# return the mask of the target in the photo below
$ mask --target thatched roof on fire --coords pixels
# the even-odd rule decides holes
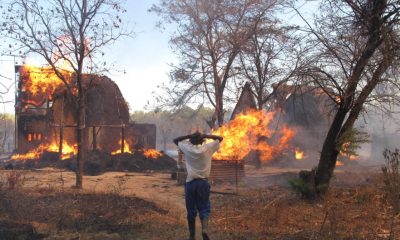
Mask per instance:
[[[257,109],[257,106],[252,93],[251,90],[250,84],[248,81],[244,86],[242,90],[241,94],[238,100],[237,104],[236,104],[231,116],[231,120],[235,118],[236,116],[237,115],[246,111],[250,109]]]

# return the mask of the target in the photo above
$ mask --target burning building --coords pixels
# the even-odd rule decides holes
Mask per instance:
[[[215,134],[224,136],[224,141],[221,147],[223,149],[215,155],[215,158],[221,160],[233,159],[244,160],[249,163],[261,164],[261,162],[288,163],[297,163],[294,160],[308,159],[313,161],[318,159],[318,153],[331,121],[330,114],[334,112],[334,105],[331,99],[324,93],[315,88],[309,87],[304,85],[298,86],[282,84],[273,88],[275,88],[268,104],[273,111],[257,110],[256,104],[252,95],[249,84],[245,84],[238,101],[235,107],[230,122],[212,132]]]
[[[16,119],[16,150],[19,155],[42,149],[69,155],[76,153],[76,103],[74,97],[74,89],[68,90],[65,83],[60,80],[51,68],[43,68],[23,66],[19,69],[19,78],[15,109]],[[118,87],[112,80],[105,76],[85,74],[82,81],[86,107],[84,123],[85,127],[85,150],[98,150],[110,153],[118,153],[131,152],[135,149],[146,149],[155,148],[156,140],[156,126],[152,124],[137,124],[130,122],[128,106]],[[70,82],[75,81],[72,73],[64,72]]]
[[[251,92],[250,85],[246,84],[243,89],[229,121],[216,129],[211,130],[212,134],[221,136],[225,139],[221,142],[220,148],[213,156],[213,161],[210,178],[213,181],[237,181],[245,176],[245,164],[253,164],[258,168],[264,163],[273,163],[286,166],[308,163],[312,166],[318,160],[317,154],[330,123],[329,112],[334,111],[332,102],[327,95],[315,89],[305,86],[293,86],[282,84],[279,88],[274,90],[274,95],[270,97],[269,107],[274,111],[268,111],[264,109],[258,109]]]
[[[295,131],[290,128],[284,123],[280,124],[279,127],[274,127],[275,123],[275,112],[268,112],[264,110],[258,110],[252,95],[249,84],[245,84],[241,94],[232,114],[231,120],[222,126],[212,131],[212,133],[223,137],[224,139],[218,152],[214,154],[213,159],[214,160],[210,178],[217,180],[229,180],[239,179],[244,176],[244,166],[245,162],[254,164],[259,168],[262,162],[266,162],[274,160],[280,154],[289,147],[289,142],[295,134]]]
[[[314,165],[319,157],[319,152],[322,147],[323,142],[333,117],[333,113],[336,111],[334,102],[322,91],[319,88],[311,87],[304,85],[290,85],[283,84],[274,86],[274,95],[271,100],[271,104],[274,109],[280,109],[282,121],[292,128],[295,129],[296,133],[291,142],[291,158],[298,160],[307,160],[310,166]]]

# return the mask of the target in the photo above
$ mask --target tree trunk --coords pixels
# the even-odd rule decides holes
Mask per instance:
[[[63,122],[64,116],[64,108],[65,94],[63,94],[62,103],[62,107],[60,116],[60,120],[59,139],[59,155],[60,161],[62,158],[63,141],[63,128],[64,120]]]
[[[318,166],[316,172],[315,181],[316,189],[317,193],[324,193],[328,189],[330,180],[333,174],[339,152],[337,145],[337,140],[341,131],[342,125],[345,119],[347,112],[348,111],[342,108],[339,108],[332,123],[324,142]]]
[[[97,151],[97,139],[96,128],[94,125],[92,128],[92,149],[93,151]]]
[[[254,153],[255,154],[251,154],[253,159],[252,160],[256,169],[261,169],[260,151],[259,150],[255,150]]]
[[[59,133],[59,151],[58,155],[59,153],[59,158],[62,159],[63,142],[63,126],[60,126]]]
[[[121,129],[121,154],[124,154],[125,144],[125,129],[123,126]]]
[[[262,167],[261,160],[261,154],[259,150],[255,150],[254,159],[254,164],[256,169],[260,169]],[[264,137],[260,136],[258,136],[256,140],[256,146],[258,146],[261,142],[265,141],[264,142],[268,140]]]
[[[83,185],[83,170],[84,154],[85,138],[84,134],[85,124],[84,119],[85,121],[85,104],[84,95],[81,90],[82,89],[78,90],[78,101],[77,122],[77,142],[78,148],[77,159],[76,180],[76,188],[81,189],[82,189]]]
[[[215,108],[216,114],[218,127],[222,126],[224,122],[224,116],[223,107],[223,103],[222,94],[218,94],[216,98],[216,110]]]
[[[166,152],[167,148],[166,150],[167,146],[167,140],[166,136],[163,136],[162,139],[163,143],[162,141],[163,145],[163,151]]]

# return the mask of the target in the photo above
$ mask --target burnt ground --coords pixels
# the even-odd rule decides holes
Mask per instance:
[[[95,176],[84,176],[84,190],[73,190],[75,177],[73,172],[52,168],[36,170],[1,171],[0,239],[181,239],[187,235],[184,204],[183,188],[170,178],[170,172],[108,172]],[[238,184],[225,184],[212,186],[212,216],[210,222],[210,232],[213,239],[367,239],[389,239],[392,232],[392,239],[400,239],[400,216],[393,216],[390,206],[386,201],[379,167],[348,169],[338,168],[329,191],[323,198],[312,202],[302,199],[288,187],[288,180],[296,176],[299,169],[279,168],[264,168],[259,170],[246,166],[246,179]],[[201,227],[197,224],[198,233]]]
[[[124,171],[135,172],[158,171],[174,171],[176,168],[176,161],[163,153],[161,157],[155,158],[149,158],[144,156],[143,151],[136,151],[132,154],[129,153],[113,155],[99,151],[85,153],[84,172],[87,175],[98,175],[110,171]],[[0,166],[7,169],[37,169],[49,167],[74,171],[76,170],[76,157],[69,158],[64,160],[59,160],[58,153],[46,152],[39,159],[22,161],[5,161]]]

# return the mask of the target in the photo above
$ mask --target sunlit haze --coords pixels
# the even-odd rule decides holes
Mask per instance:
[[[174,57],[168,45],[169,31],[161,31],[155,27],[157,21],[159,20],[157,15],[148,12],[148,10],[156,0],[148,0],[146,1],[127,1],[126,4],[128,23],[135,33],[133,38],[126,38],[122,39],[105,49],[105,60],[107,64],[112,65],[110,73],[105,74],[117,83],[123,95],[130,106],[130,111],[140,110],[144,110],[145,106],[148,101],[152,102],[152,92],[157,90],[157,86],[164,82],[168,81],[169,64],[173,62]],[[0,107],[0,112],[14,112],[14,57],[10,56],[0,56],[0,79],[3,84],[11,88],[8,94],[3,95],[3,101],[7,102],[4,107]],[[21,64],[24,60],[16,58],[16,64]],[[29,59],[29,64],[35,64],[35,60]],[[4,87],[0,89],[3,91]]]
[[[176,62],[176,58],[168,44],[169,38],[174,29],[170,26],[162,31],[156,27],[156,23],[161,19],[155,14],[147,11],[154,4],[158,2],[157,0],[147,0],[145,1],[127,1],[125,6],[127,10],[126,19],[126,24],[134,31],[134,36],[118,40],[115,44],[108,46],[105,50],[104,60],[110,67],[110,72],[105,74],[116,82],[130,107],[130,111],[145,110],[146,104],[152,102],[153,92],[160,90],[156,87],[163,83],[167,84],[169,80],[168,75],[171,63]],[[2,93],[6,87],[11,87],[9,92],[0,96],[6,104],[0,108],[0,112],[14,112],[14,65],[24,63],[35,65],[40,61],[30,57],[23,59],[10,56],[0,56],[0,80],[5,86],[1,87]],[[309,2],[299,7],[306,16],[311,17],[310,10],[315,10],[317,4],[314,2]],[[282,13],[287,17],[282,18],[292,22],[301,22],[294,11]],[[8,46],[0,46],[4,48]]]

